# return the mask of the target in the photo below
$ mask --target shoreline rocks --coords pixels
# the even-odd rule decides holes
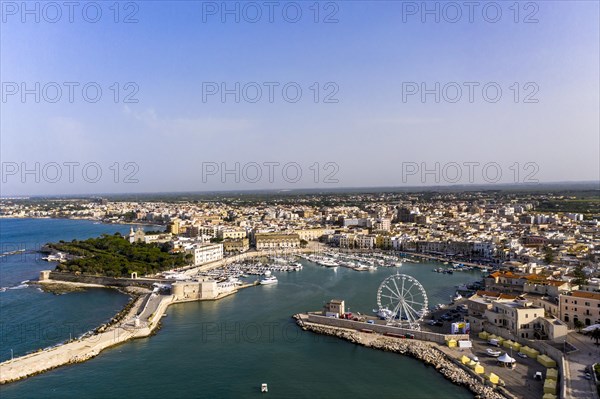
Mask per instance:
[[[303,330],[325,335],[334,336],[355,344],[367,347],[406,355],[422,361],[427,365],[432,366],[447,379],[457,385],[466,387],[479,399],[505,399],[507,397],[497,392],[493,387],[487,386],[455,363],[444,353],[427,342],[411,339],[401,339],[347,330],[304,322],[299,315],[295,315],[296,322]]]

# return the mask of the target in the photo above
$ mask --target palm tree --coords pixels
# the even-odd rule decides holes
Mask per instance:
[[[595,345],[600,345],[599,340],[600,342],[600,328],[598,327],[591,331],[590,336],[591,339],[595,340]]]

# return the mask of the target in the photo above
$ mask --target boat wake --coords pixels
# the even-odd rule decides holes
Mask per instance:
[[[30,281],[28,280],[24,280],[26,281],[23,281],[19,284],[15,286],[0,287],[0,292],[4,292],[8,290],[14,290],[23,289],[29,287],[29,284],[26,284]]]

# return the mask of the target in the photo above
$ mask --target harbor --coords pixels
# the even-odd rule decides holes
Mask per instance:
[[[316,343],[311,339],[307,341],[286,325],[285,311],[272,309],[267,312],[265,305],[270,303],[274,298],[279,298],[276,303],[281,302],[281,306],[291,300],[294,304],[305,303],[308,308],[322,297],[322,290],[338,290],[356,292],[351,297],[354,302],[363,303],[364,307],[373,306],[374,299],[370,296],[362,300],[358,300],[365,292],[372,293],[373,285],[379,280],[378,276],[397,271],[397,268],[380,267],[375,271],[368,273],[355,273],[352,269],[340,267],[336,270],[320,266],[296,256],[288,258],[288,262],[277,262],[273,258],[265,259],[264,266],[273,269],[272,274],[278,278],[279,283],[271,287],[262,288],[258,287],[225,297],[217,302],[192,300],[186,301],[170,302],[168,308],[169,317],[152,319],[161,325],[160,333],[149,340],[143,339],[150,336],[140,332],[134,337],[124,332],[131,331],[130,326],[116,333],[116,341],[114,334],[102,335],[101,346],[97,346],[95,341],[85,341],[86,345],[80,344],[65,346],[69,351],[55,349],[40,358],[44,367],[38,367],[47,371],[62,363],[66,364],[71,361],[82,361],[92,355],[96,359],[99,352],[92,350],[103,348],[101,359],[107,359],[124,356],[120,353],[130,353],[131,360],[125,360],[125,364],[132,362],[134,358],[148,358],[148,362],[161,369],[163,367],[149,360],[153,357],[166,355],[157,355],[155,345],[168,347],[172,353],[168,357],[177,356],[178,351],[167,343],[177,339],[172,336],[177,325],[177,330],[182,328],[186,331],[185,325],[195,318],[201,309],[202,323],[196,330],[200,329],[202,339],[219,348],[223,348],[223,342],[218,333],[214,338],[209,329],[204,332],[204,326],[219,325],[222,318],[232,318],[242,323],[240,328],[241,342],[245,342],[244,327],[252,326],[252,320],[262,321],[280,326],[274,333],[275,341],[265,341],[263,345],[257,347],[244,345],[250,357],[259,358],[274,345],[291,359],[304,353],[308,354],[315,350],[327,353],[334,349],[335,354],[331,353],[332,359],[344,357],[343,353],[337,353],[342,348],[325,343]],[[236,385],[242,384],[255,387],[263,380],[269,383],[269,392],[281,392],[281,379],[265,370],[256,370],[258,374],[249,382],[246,377],[241,375],[236,377],[238,381]],[[39,383],[37,378],[33,378],[23,385],[19,382],[3,386],[3,396],[10,398],[13,392],[23,392],[23,387],[30,387],[34,389]],[[75,369],[69,369],[69,375],[79,379],[77,369],[83,372],[92,368],[99,378],[109,370],[97,369],[98,360],[78,364]],[[434,277],[428,266],[408,262],[403,267],[415,272],[423,278]],[[259,262],[249,262],[248,266],[235,272],[249,275],[247,279],[240,277],[250,283],[265,278],[264,274],[267,270],[256,270],[264,275],[248,274],[246,267]],[[217,362],[217,370],[221,370],[229,362],[235,361],[232,353],[219,351],[221,356],[225,356],[225,363]],[[59,379],[65,374],[60,367],[55,371],[45,374],[44,381]],[[135,342],[143,342],[144,352],[138,352],[138,344],[118,345],[118,351],[109,348],[136,337]],[[451,385],[444,389],[449,392],[450,397],[468,398],[460,389],[455,390]],[[441,301],[454,291],[447,291],[445,285],[440,282],[439,288],[443,288],[447,293],[441,294],[433,294],[436,301]],[[344,278],[352,276],[352,286],[342,285],[337,288],[334,282]],[[417,384],[406,388],[409,392],[416,390],[427,393],[429,386]],[[280,265],[292,266],[296,261],[304,267],[300,270],[285,271]],[[13,379],[19,377],[17,363],[13,361],[12,366],[14,368],[10,375]],[[378,358],[379,354],[366,352],[361,355],[362,359]],[[83,387],[87,386],[92,382],[80,380],[77,385]],[[226,339],[225,344],[237,342],[238,338]],[[457,284],[465,280],[459,276],[453,276]],[[441,380],[437,382],[433,382],[433,386],[446,384]],[[79,357],[66,356],[71,350]],[[206,348],[196,355],[203,358]],[[438,290],[437,285],[429,285],[434,292]],[[153,380],[161,381],[160,375],[154,375]],[[186,387],[185,381],[178,381],[179,386]],[[296,392],[303,392],[303,387],[295,387]],[[429,381],[436,381],[435,374],[429,377]],[[227,279],[232,276],[225,273],[221,277]],[[243,310],[244,315],[240,320],[239,310]],[[405,364],[401,360],[393,362],[397,364]],[[33,364],[33,360],[27,360],[27,365]],[[327,388],[323,385],[322,392],[327,392]],[[327,367],[328,362],[324,360],[323,367]],[[2,374],[4,375],[4,368],[8,364],[3,364]],[[186,350],[197,351],[195,347]],[[364,378],[371,378],[367,372]],[[268,331],[264,327],[263,336]],[[267,338],[263,337],[259,340],[262,342]],[[189,334],[196,335],[190,329]],[[384,370],[378,369],[380,375]],[[143,317],[139,323],[143,324]],[[180,356],[186,357],[183,352]],[[303,349],[297,346],[301,344]],[[148,373],[153,374],[149,369]],[[213,313],[218,309],[218,313]],[[29,359],[34,359],[32,355]],[[380,359],[385,362],[388,360]]]

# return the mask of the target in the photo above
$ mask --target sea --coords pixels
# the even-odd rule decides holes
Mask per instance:
[[[474,398],[468,390],[450,383],[431,367],[408,357],[358,346],[339,339],[302,331],[291,317],[295,313],[320,309],[330,298],[343,299],[351,312],[371,313],[376,306],[377,289],[384,279],[395,272],[411,275],[425,287],[430,304],[447,303],[459,285],[480,279],[480,273],[476,271],[447,274],[432,273],[432,269],[441,266],[435,262],[405,263],[400,268],[379,268],[375,271],[359,272],[344,268],[325,268],[301,259],[304,266],[302,271],[274,273],[280,281],[274,285],[250,287],[218,301],[193,302],[169,306],[160,328],[154,336],[127,342],[104,351],[98,356],[84,363],[66,366],[17,382],[0,386],[0,398],[109,398],[124,397],[157,398],[233,398],[261,396],[260,385],[268,383],[268,396],[278,398],[457,398]],[[40,272],[54,266],[35,254],[28,252],[0,257],[0,361],[54,345],[75,337],[107,321],[127,303],[128,297],[114,290],[96,288],[58,295],[42,292],[33,282]],[[0,219],[0,239],[4,253],[20,245],[29,251],[47,242],[95,237],[101,234],[128,233],[130,225],[100,224],[84,220],[50,219]]]

